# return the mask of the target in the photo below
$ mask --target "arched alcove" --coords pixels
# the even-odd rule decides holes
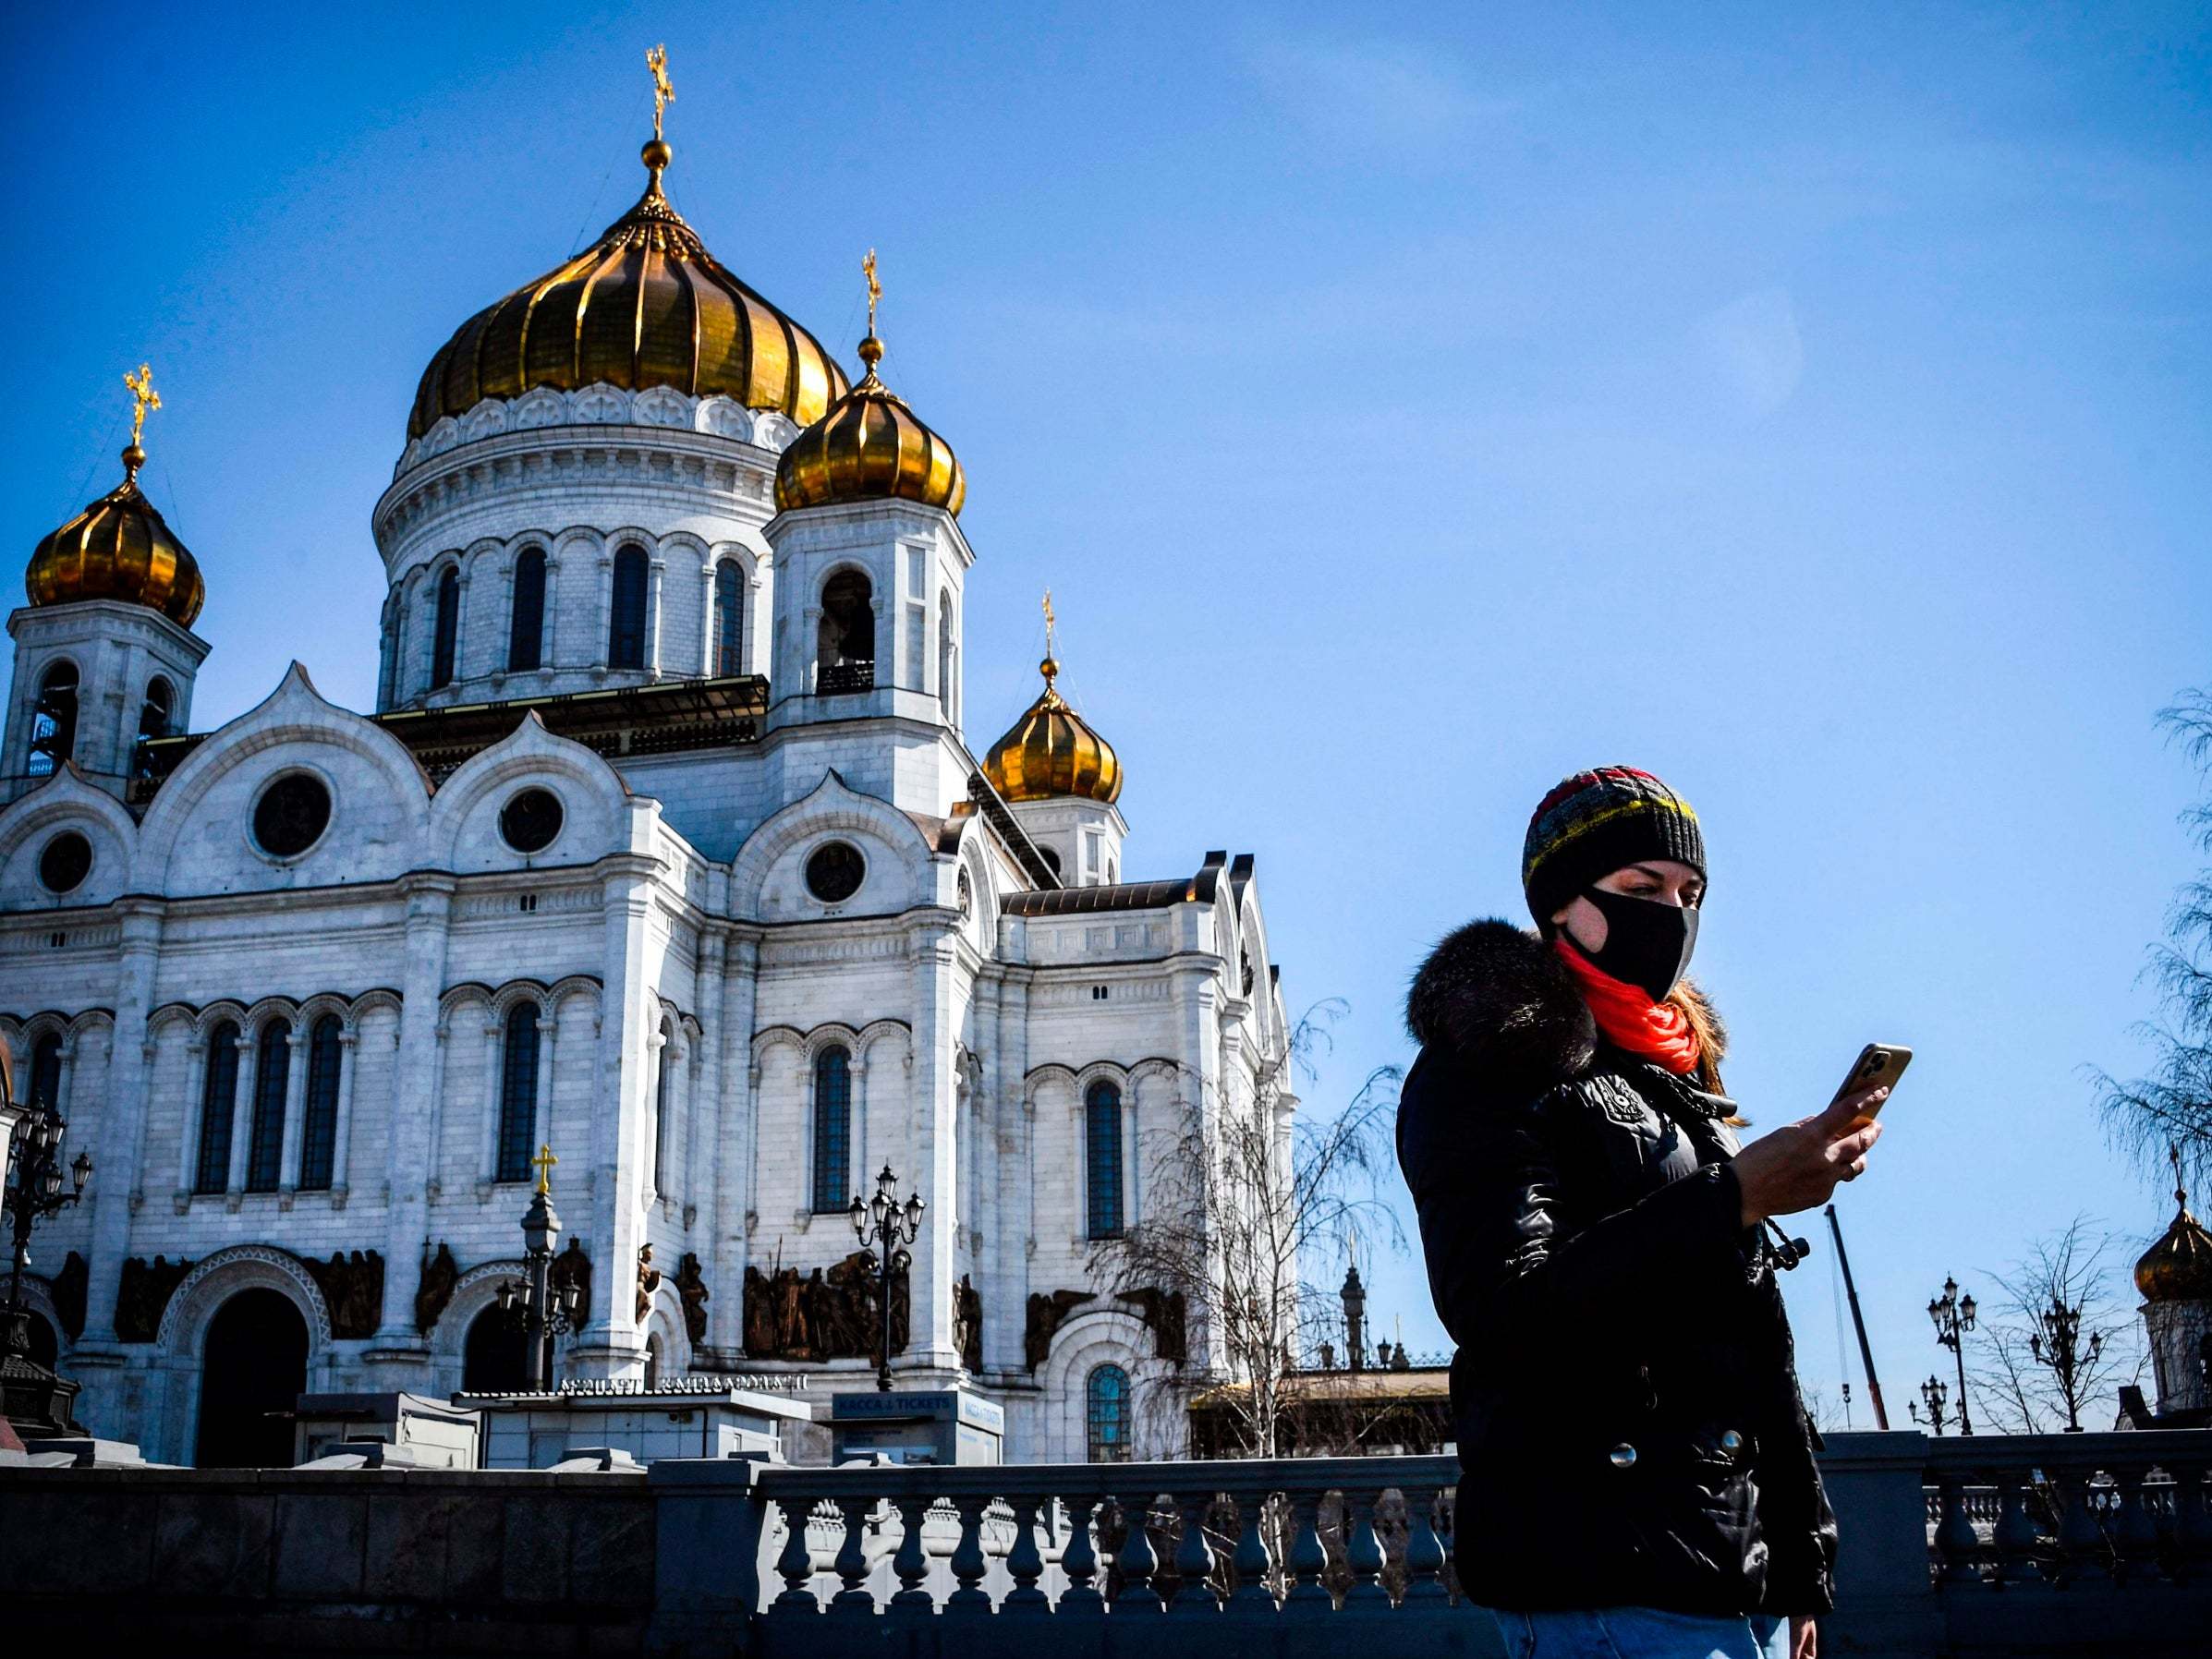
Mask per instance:
[[[306,1322],[292,1301],[277,1290],[254,1285],[238,1291],[218,1307],[208,1326],[202,1349],[199,1420],[194,1464],[202,1468],[289,1468],[293,1462],[292,1411],[306,1384],[309,1334]]]

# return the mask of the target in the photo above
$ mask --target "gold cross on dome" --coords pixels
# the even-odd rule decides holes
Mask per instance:
[[[150,365],[142,364],[134,374],[127,374],[123,379],[134,400],[132,446],[139,446],[146,416],[152,410],[157,410],[163,406],[160,394],[153,389],[151,380]]]
[[[530,1160],[530,1165],[538,1170],[538,1182],[536,1190],[539,1194],[550,1194],[550,1171],[560,1161],[551,1151],[549,1144],[541,1144],[540,1154]]]
[[[1047,632],[1047,657],[1056,657],[1055,637],[1056,617],[1049,587],[1043,593],[1042,608]]]
[[[667,54],[664,44],[658,44],[647,52],[646,62],[654,80],[654,139],[659,141],[662,137],[663,112],[667,104],[674,102],[675,95],[666,72]]]
[[[875,333],[877,307],[882,292],[877,272],[877,258],[875,250],[871,248],[865,256],[862,264],[869,297],[868,333],[872,336]]]

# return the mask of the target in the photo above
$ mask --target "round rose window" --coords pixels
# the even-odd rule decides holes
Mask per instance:
[[[865,872],[865,864],[858,851],[847,842],[832,842],[817,849],[808,859],[805,874],[807,886],[815,898],[825,903],[841,903],[859,890]]]

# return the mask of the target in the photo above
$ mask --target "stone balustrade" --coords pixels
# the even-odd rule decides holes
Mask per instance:
[[[52,1642],[366,1654],[504,1649],[659,1654],[676,1659],[878,1654],[905,1659],[1170,1659],[1176,1654],[1356,1655],[1387,1641],[1393,1654],[1499,1654],[1494,1623],[1459,1595],[1452,1565],[1453,1459],[1392,1458],[1229,1462],[801,1469],[743,1459],[668,1461],[605,1473],[363,1470],[248,1471],[0,1467],[0,1600],[28,1652]],[[2212,1617],[2212,1433],[2178,1432],[1931,1440],[1916,1433],[1832,1435],[1822,1464],[1844,1535],[1837,1612],[1823,1623],[1823,1653],[1937,1659],[1987,1654],[2170,1659],[2201,1653]]]

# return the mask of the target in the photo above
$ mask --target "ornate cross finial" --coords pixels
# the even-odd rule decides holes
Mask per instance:
[[[2174,1172],[2176,1205],[2186,1206],[2186,1190],[2182,1176],[2182,1159],[2178,1142],[2169,1142],[2169,1160]]]
[[[665,44],[658,44],[647,52],[646,62],[654,81],[654,138],[656,141],[662,139],[663,113],[667,104],[675,101],[675,93],[666,72],[667,55]]]
[[[1056,617],[1050,587],[1044,590],[1042,600],[1042,611],[1047,630],[1047,656],[1055,656],[1055,636]]]
[[[551,1151],[549,1144],[541,1144],[541,1151],[537,1156],[529,1161],[538,1172],[537,1193],[541,1195],[550,1195],[550,1171],[560,1161]]]
[[[134,399],[132,447],[140,446],[144,420],[148,413],[162,406],[161,395],[153,389],[151,380],[150,365],[142,363],[136,372],[124,376],[124,382]]]
[[[877,256],[872,247],[864,257],[862,264],[869,297],[868,333],[872,336],[876,331],[876,311],[882,291],[877,273]]]

